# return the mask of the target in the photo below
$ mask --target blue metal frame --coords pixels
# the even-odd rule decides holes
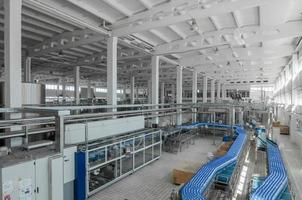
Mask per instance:
[[[75,192],[75,200],[85,200],[86,198],[86,163],[85,156],[86,158],[85,152],[82,152],[80,151],[75,153]]]

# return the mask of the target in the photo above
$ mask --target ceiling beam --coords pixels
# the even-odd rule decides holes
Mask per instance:
[[[262,31],[258,32],[252,36],[245,39],[244,39],[247,44],[253,44],[259,42],[273,41],[273,40],[289,38],[299,37],[302,36],[302,21],[293,21],[285,23],[272,27],[267,27],[266,31],[266,27],[263,27]]]
[[[139,0],[139,1],[142,5],[148,9],[151,9],[152,7],[152,6],[148,0]]]
[[[123,6],[123,4],[119,3],[122,1],[112,0],[102,0],[105,2],[113,8],[117,10],[126,16],[129,17],[132,15],[134,14],[128,9]]]
[[[82,30],[78,30],[70,32],[65,32],[45,41],[30,48],[28,52],[29,56],[39,56],[53,52],[73,48],[92,43],[101,41],[105,39],[106,37],[99,34],[93,31],[86,29]]]
[[[150,20],[150,17],[147,17],[143,16],[145,21],[142,21],[142,23],[129,25],[117,28],[114,27],[112,33],[115,36],[120,36],[127,35],[144,31],[157,28],[166,26],[190,20],[193,18],[206,18],[235,11],[238,10],[245,9],[262,5],[270,3],[275,3],[277,0],[242,0],[238,1],[230,1],[214,4],[207,8],[203,9],[199,8],[195,8],[186,12],[190,14],[177,15],[173,15],[173,9],[172,14],[163,16],[153,21]],[[135,18],[134,22],[139,19]],[[128,19],[131,20],[131,17]]]
[[[24,30],[22,30],[22,38],[25,38],[40,42],[41,42],[46,38],[35,34],[24,32]],[[0,26],[0,31],[4,31],[4,27],[2,26]]]
[[[182,57],[180,60],[180,64],[183,66],[196,66],[202,64],[221,64],[225,65],[228,62],[234,62],[260,60],[262,60],[280,58],[292,55],[294,51],[294,47],[290,45],[286,45],[282,46],[279,46],[279,47],[272,50],[272,49],[268,47],[266,48],[264,47],[236,48],[220,50],[219,52],[205,55],[190,56]],[[236,56],[235,58],[233,52],[236,52]]]
[[[145,18],[151,18],[155,15],[161,13],[167,12],[168,11],[172,11],[174,7],[175,8],[184,4],[187,6],[193,5],[197,3],[196,2],[195,0],[173,0],[163,3],[161,3],[153,7],[148,10],[134,15],[129,18],[120,20],[114,23],[113,28],[118,28],[129,25],[132,23],[133,23]],[[142,0],[145,1],[146,3],[146,0]]]
[[[111,16],[106,14],[100,10],[98,9],[94,6],[90,4],[89,5],[89,1],[70,0],[65,0],[72,4],[90,13],[107,21],[111,23],[114,23],[116,20],[112,17]]]
[[[51,26],[58,27],[64,30],[68,31],[72,31],[74,30],[74,26],[65,22],[58,20],[59,19],[49,17],[44,15],[45,14],[34,13],[31,11],[29,11],[25,6],[22,10],[22,14],[24,17],[22,18],[26,18],[29,17],[37,21],[41,21]],[[2,12],[1,10],[0,14]]]
[[[285,23],[275,26],[267,26],[261,27],[257,26],[249,27],[237,28],[233,28],[223,29],[218,31],[214,31],[202,34],[203,35],[192,36],[185,39],[174,41],[155,47],[155,54],[161,55],[168,54],[183,52],[205,49],[212,47],[224,45],[238,45],[238,42],[236,38],[239,38],[247,44],[249,45],[264,41],[271,41],[277,39],[299,37],[297,36],[302,36],[302,21],[294,21]],[[230,35],[233,39],[227,42],[220,39],[224,35]],[[211,38],[216,42],[209,44],[204,41],[207,38]],[[246,36],[251,34],[253,36]]]
[[[61,4],[65,2],[50,0],[23,0],[23,5],[29,7],[45,14],[66,22],[70,24],[72,24],[79,27],[84,27],[105,35],[110,35],[110,32],[99,26],[102,24],[98,21],[93,19],[87,15],[83,15],[75,10],[71,9],[67,6],[61,6],[63,5]]]

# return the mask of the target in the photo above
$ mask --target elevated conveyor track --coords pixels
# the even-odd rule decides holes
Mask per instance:
[[[237,162],[244,148],[245,144],[247,140],[247,136],[244,129],[239,126],[234,126],[217,124],[211,123],[198,123],[187,126],[183,126],[182,128],[190,129],[205,126],[216,128],[229,128],[229,129],[233,128],[237,137],[230,148],[228,152],[223,156],[211,161],[205,165],[200,168],[192,178],[192,179],[183,186],[180,191],[180,199],[185,200],[201,200],[206,199],[206,193],[214,179],[217,173],[222,169]]]
[[[268,157],[269,173],[265,180],[251,195],[251,199],[254,200],[275,200],[280,198],[286,189],[288,185],[288,180],[286,171],[281,155],[280,150],[279,150],[277,145],[271,141],[267,139],[267,153]]]

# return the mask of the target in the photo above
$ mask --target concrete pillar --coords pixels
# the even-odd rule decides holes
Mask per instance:
[[[75,103],[76,105],[80,103],[80,66],[76,66],[75,68],[74,77],[74,97]]]
[[[152,104],[158,104],[159,94],[159,56],[152,56],[151,63],[151,67],[152,67],[151,71],[152,85]],[[159,122],[159,118],[157,117],[155,118],[154,119],[153,124],[158,124]],[[159,107],[154,107],[157,108]]]
[[[148,80],[148,103],[151,104],[152,104],[152,80]]]
[[[91,82],[92,81],[88,80],[87,91],[87,98],[92,98],[91,87]]]
[[[211,82],[211,103],[214,103],[215,101],[215,79],[212,79]]]
[[[195,68],[193,72],[192,83],[192,103],[195,104],[197,103],[197,83],[198,73],[196,69]],[[192,118],[192,122],[196,122],[196,108],[195,108],[191,111],[193,111]]]
[[[165,84],[163,81],[161,84],[161,104],[164,104],[165,102]]]
[[[24,82],[29,83],[32,81],[31,78],[31,57],[27,57],[25,63],[24,78]]]
[[[176,101],[177,99],[177,104],[182,104],[182,77],[183,67],[181,66],[177,66],[177,77],[176,82],[177,91],[176,93],[177,97]],[[182,114],[180,112],[183,110],[179,109],[178,110],[179,114],[177,116],[177,122],[176,120],[177,125],[181,125],[182,123]]]
[[[207,79],[208,79],[205,75],[203,78],[203,103],[206,103],[207,101],[207,84],[208,86]]]
[[[113,105],[113,106],[117,105],[117,48],[118,38],[116,37],[109,37],[107,41],[107,105]],[[112,109],[112,111],[116,111],[116,109]]]
[[[131,104],[134,104],[135,102],[135,77],[133,76],[131,76],[130,85],[130,98]]]
[[[218,80],[217,85],[217,100],[220,100],[221,98],[221,84]]]
[[[61,80],[60,77],[57,81],[56,88],[56,95],[58,103],[59,103],[60,99],[60,93],[61,95],[60,88]]]
[[[176,94],[175,91],[175,84],[172,83],[171,88],[171,97],[172,103],[175,103]]]
[[[139,85],[136,85],[135,92],[135,98],[138,99],[139,99]]]
[[[225,99],[226,97],[226,91],[225,86],[226,85],[222,84],[222,99]]]
[[[22,101],[22,92],[21,90],[22,86],[21,82],[22,82],[21,76],[22,72],[21,55],[21,16],[22,0],[5,0],[4,3],[4,53],[5,75],[5,107],[21,107]],[[20,117],[20,115],[13,114],[9,117],[13,118]]]
[[[4,68],[5,80],[5,97],[4,102],[6,108],[22,107],[22,70],[21,35],[21,18],[22,0],[3,0],[4,10],[4,62],[5,70]],[[18,146],[22,145],[22,137],[18,138],[14,138],[5,141],[7,147],[11,147]],[[20,118],[21,114],[12,113],[5,116],[8,119],[13,119]],[[17,127],[10,130],[17,130],[21,129],[21,127]]]
[[[66,100],[66,80],[64,77],[61,81],[62,83],[62,94],[63,102],[67,101]]]
[[[127,84],[124,84],[123,87],[123,99],[125,102],[126,98]]]
[[[290,71],[292,79],[291,80],[291,92],[292,90],[291,95],[292,95],[291,98],[291,102],[292,100],[291,104],[298,105],[298,93],[296,89],[297,85],[296,83],[297,83],[296,79],[297,73],[299,69],[297,68],[299,68],[298,57],[297,53],[294,53],[292,56],[292,64],[291,73]]]

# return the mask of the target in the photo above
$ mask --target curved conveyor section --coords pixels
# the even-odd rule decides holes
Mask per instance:
[[[269,174],[261,186],[255,190],[251,197],[252,200],[274,200],[279,198],[284,190],[285,190],[288,184],[288,180],[285,167],[282,159],[280,151],[277,146],[277,145],[273,143],[269,140],[267,143],[268,165],[269,163]]]
[[[226,167],[231,164],[235,163],[240,156],[245,144],[246,140],[247,140],[247,136],[243,128],[239,126],[233,126],[236,134],[237,132],[237,137],[233,143],[229,150],[225,155],[214,160],[201,167],[192,178],[191,180],[184,185],[180,191],[180,198],[183,200],[201,200],[206,199],[205,195],[204,195],[214,178],[218,171]],[[228,125],[215,124],[207,123],[200,123],[196,124],[193,124],[189,126],[185,126],[181,128],[195,128],[207,125],[208,127],[223,128],[232,128],[232,126]]]

